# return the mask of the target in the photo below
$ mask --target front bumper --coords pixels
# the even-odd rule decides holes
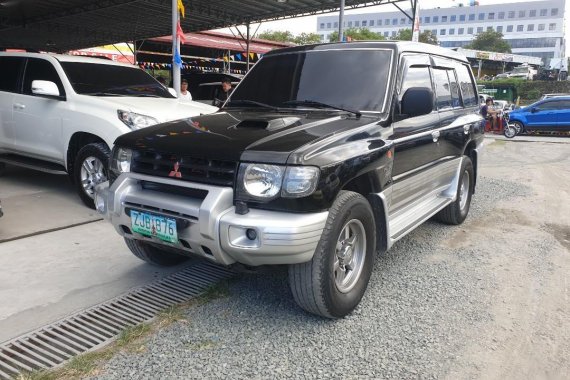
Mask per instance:
[[[251,266],[301,263],[311,260],[324,228],[328,215],[328,211],[308,214],[299,214],[252,209],[245,215],[236,214],[233,204],[233,188],[223,187],[180,181],[175,179],[154,177],[136,173],[124,173],[119,176],[111,186],[106,182],[97,186],[95,196],[95,202],[98,212],[111,222],[119,234],[127,238],[142,240],[176,248],[186,253],[199,255],[224,265],[229,265],[237,262]],[[131,230],[130,210],[140,211],[176,219],[179,243],[168,243],[155,238],[146,237]],[[255,230],[255,239],[248,238],[246,233],[248,229]],[[203,195],[194,197],[188,192],[196,191]]]

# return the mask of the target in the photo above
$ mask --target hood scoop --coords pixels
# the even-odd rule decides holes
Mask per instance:
[[[262,129],[270,131],[280,130],[281,129],[292,126],[300,125],[300,117],[282,117],[284,118],[268,119],[247,119],[243,120],[234,127],[237,129]]]

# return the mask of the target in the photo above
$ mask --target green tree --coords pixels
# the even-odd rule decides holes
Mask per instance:
[[[438,44],[437,36],[433,34],[430,30],[426,30],[421,32],[419,36],[419,42],[426,43],[434,45]],[[412,29],[407,29],[400,29],[397,34],[394,38],[395,40],[406,41],[412,41]]]
[[[353,40],[386,40],[380,33],[373,32],[366,28],[349,28],[344,31],[344,35],[351,38]],[[329,37],[330,38],[330,42],[334,42],[338,41],[338,31],[334,31],[336,32],[331,33]]]
[[[473,41],[469,44],[465,46],[466,49],[470,49],[488,51],[504,53],[511,53],[511,48],[508,42],[503,39],[503,34],[499,32],[492,30],[488,30],[484,32],[477,35]]]
[[[280,42],[294,42],[295,37],[294,37],[292,33],[288,31],[274,31],[268,30],[257,35],[257,38],[273,41]]]
[[[312,44],[319,43],[321,42],[321,38],[319,34],[313,33],[305,33],[303,32],[294,38],[293,42],[300,45]]]

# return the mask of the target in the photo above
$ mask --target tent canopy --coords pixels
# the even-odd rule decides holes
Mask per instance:
[[[146,39],[171,34],[171,0],[0,0],[0,48],[16,48],[60,52],[114,43]],[[186,17],[181,20],[182,27],[185,32],[201,31],[244,24],[250,22],[259,22],[327,12],[338,10],[341,0],[183,0],[186,10]],[[406,2],[411,4],[411,0],[378,0],[374,1],[346,0],[346,8],[352,8],[393,3]]]

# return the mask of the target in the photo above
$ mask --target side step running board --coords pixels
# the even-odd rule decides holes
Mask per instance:
[[[21,156],[12,154],[7,154],[3,155],[0,155],[0,162],[29,169],[40,171],[52,174],[63,175],[68,175],[64,167],[64,166],[50,162],[26,157]]]

